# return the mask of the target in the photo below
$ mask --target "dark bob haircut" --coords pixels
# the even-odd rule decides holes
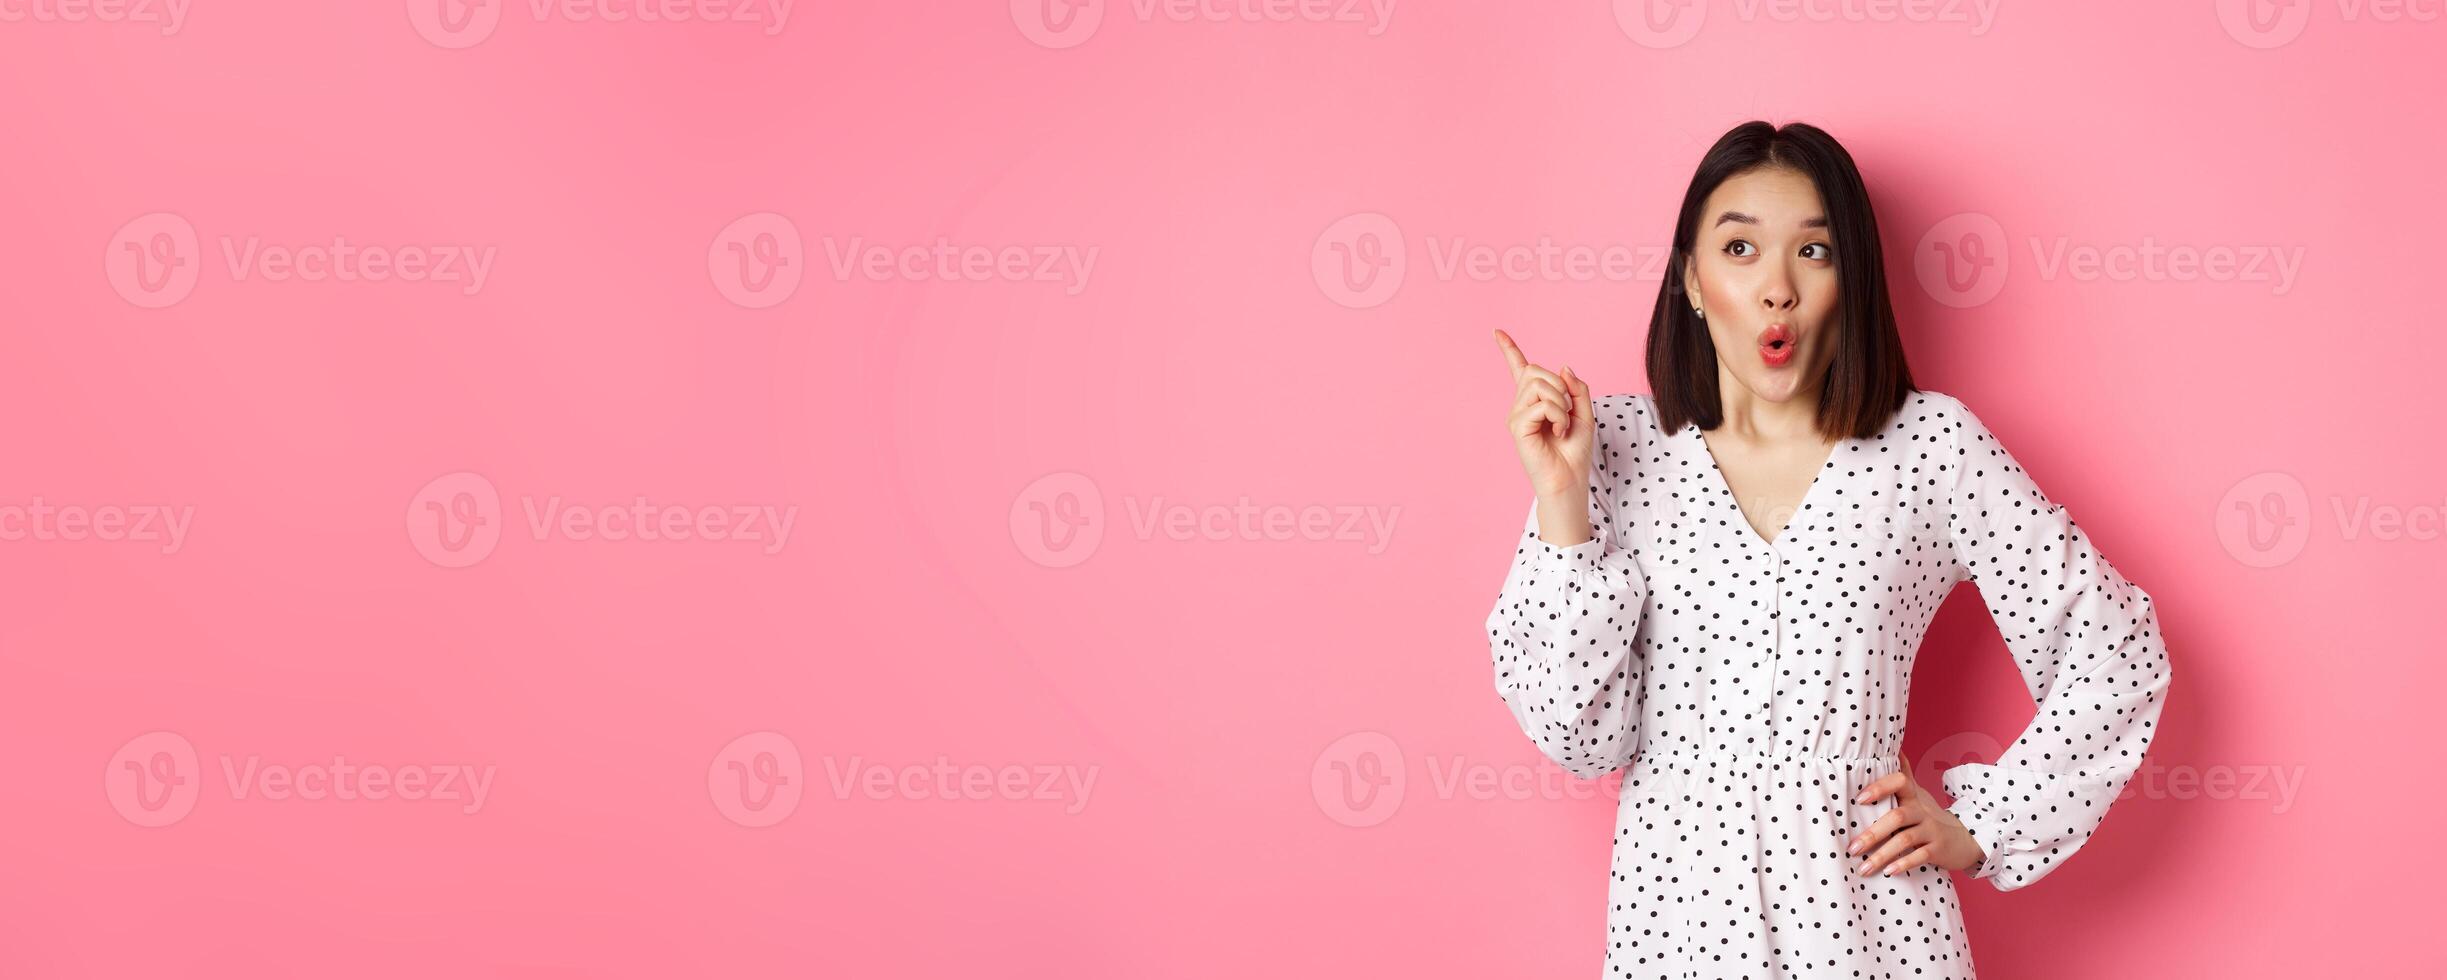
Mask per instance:
[[[1852,158],[1834,138],[1817,127],[1797,122],[1779,128],[1755,119],[1730,130],[1707,151],[1688,187],[1674,228],[1672,252],[1652,315],[1646,350],[1646,369],[1663,432],[1678,432],[1689,422],[1711,431],[1722,422],[1717,359],[1704,321],[1695,315],[1683,287],[1709,195],[1728,178],[1759,169],[1786,169],[1811,179],[1825,207],[1835,258],[1838,285],[1836,343],[1821,390],[1817,419],[1821,433],[1866,438],[1877,434],[1915,391],[1887,288],[1880,238],[1870,199]]]

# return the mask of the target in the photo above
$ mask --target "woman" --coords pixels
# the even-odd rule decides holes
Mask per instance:
[[[1913,386],[1889,302],[1873,210],[1849,154],[1816,127],[1749,122],[1729,132],[1706,155],[1684,198],[1646,349],[1650,394],[1595,395],[1575,371],[1532,364],[1507,334],[1496,331],[1518,386],[1508,424],[1536,497],[1512,567],[1487,623],[1498,690],[1523,730],[1555,764],[1588,779],[1625,766],[1613,851],[1607,977],[1973,977],[1951,868],[2006,890],[2027,886],[2072,856],[2098,825],[2150,745],[2171,675],[2150,595],[2123,578],[1962,401]],[[1973,580],[2038,705],[2035,720],[1995,762],[1945,771],[1948,810],[1916,783],[1900,751],[1913,658],[1931,618],[1954,585]]]

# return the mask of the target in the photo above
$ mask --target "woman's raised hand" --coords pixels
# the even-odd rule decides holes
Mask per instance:
[[[1543,501],[1585,496],[1589,484],[1595,443],[1594,406],[1589,386],[1565,366],[1560,374],[1531,363],[1504,330],[1497,329],[1494,334],[1509,364],[1518,390],[1507,423],[1535,495]]]

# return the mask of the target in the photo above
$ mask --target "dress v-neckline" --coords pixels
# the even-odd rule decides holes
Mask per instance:
[[[1770,549],[1776,548],[1779,542],[1788,541],[1796,530],[1802,527],[1805,516],[1815,513],[1814,505],[1825,474],[1845,448],[1855,442],[1855,437],[1847,435],[1835,444],[1814,471],[1812,479],[1792,514],[1772,538],[1760,533],[1751,523],[1741,506],[1738,497],[1706,441],[1704,432],[1695,421],[1686,422],[1684,430],[1698,447],[1699,451],[1715,478],[1716,487],[1733,510],[1733,517],[1747,537]]]

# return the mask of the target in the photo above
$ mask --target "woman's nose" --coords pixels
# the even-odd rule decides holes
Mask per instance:
[[[1778,312],[1792,309],[1797,304],[1797,294],[1790,277],[1776,274],[1767,282],[1761,296],[1763,305],[1771,312]]]

